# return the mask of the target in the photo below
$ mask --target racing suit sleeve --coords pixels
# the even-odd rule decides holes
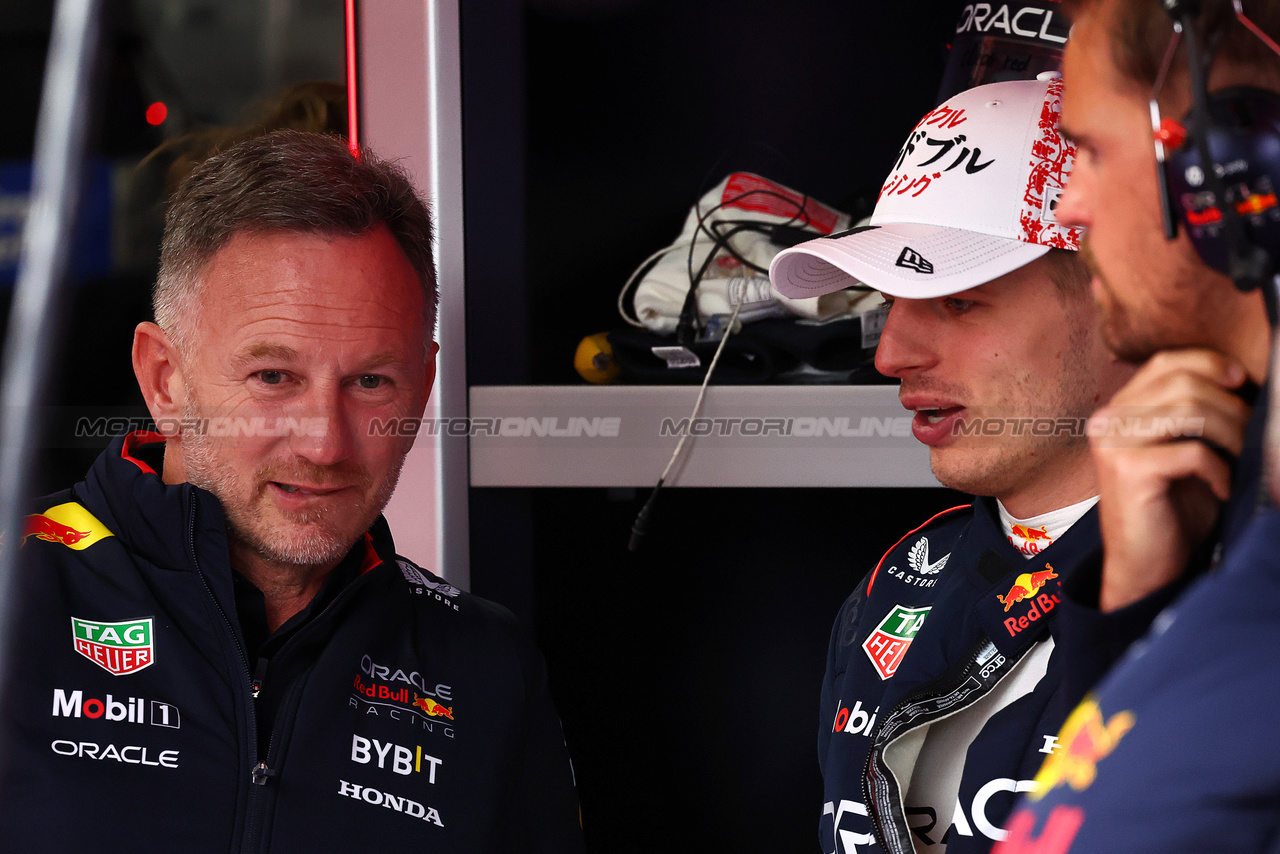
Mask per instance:
[[[836,695],[836,684],[842,672],[843,664],[846,659],[845,648],[855,640],[862,611],[867,597],[865,578],[847,599],[839,611],[832,628],[820,697],[818,729],[818,754],[820,770],[825,774],[825,766],[833,730],[833,724],[840,700]]]

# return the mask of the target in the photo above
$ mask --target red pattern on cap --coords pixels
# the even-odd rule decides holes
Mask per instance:
[[[1030,168],[1020,219],[1024,241],[1052,247],[1078,250],[1082,230],[1061,225],[1046,212],[1046,205],[1050,198],[1059,196],[1065,187],[1076,153],[1076,147],[1062,137],[1059,127],[1062,104],[1063,84],[1061,78],[1050,80],[1039,123],[1040,136],[1032,145]]]

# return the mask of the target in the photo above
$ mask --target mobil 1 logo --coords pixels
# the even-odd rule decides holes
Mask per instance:
[[[138,724],[144,724],[173,729],[181,728],[181,717],[178,707],[172,704],[136,697],[116,697],[109,692],[102,697],[86,697],[84,691],[58,688],[53,691],[52,716],[56,717],[97,720]]]

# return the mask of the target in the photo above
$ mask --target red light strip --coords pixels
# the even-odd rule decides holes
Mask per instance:
[[[357,83],[357,38],[356,29],[355,0],[345,0],[346,77],[348,109],[348,146],[353,156],[359,159],[360,155],[359,150],[360,146],[358,120]]]

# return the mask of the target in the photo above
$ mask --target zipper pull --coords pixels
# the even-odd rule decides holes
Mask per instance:
[[[256,663],[255,670],[251,683],[252,698],[257,699],[264,681],[269,661],[267,658],[259,658]]]
[[[276,772],[268,767],[265,761],[259,761],[254,767],[251,772],[251,782],[256,785],[261,786],[265,786],[267,782],[268,778],[275,776]]]

